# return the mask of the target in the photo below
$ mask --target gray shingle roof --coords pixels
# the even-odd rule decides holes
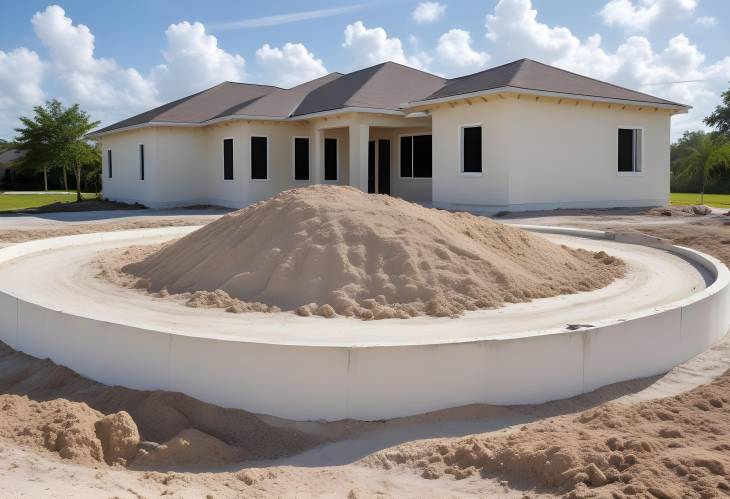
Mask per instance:
[[[462,77],[451,79],[442,87],[423,100],[432,100],[489,90],[504,87],[575,95],[582,96],[661,104],[679,105],[676,103],[564,70],[528,59],[522,59],[507,64]]]
[[[528,59],[523,59],[463,77],[447,79],[393,62],[387,62],[347,74],[333,73],[288,89],[270,86],[227,82],[129,118],[96,131],[92,135],[152,122],[204,124],[208,121],[221,118],[240,116],[258,116],[279,119],[302,116],[352,107],[402,111],[403,103],[426,102],[433,100],[456,98],[460,96],[507,87],[532,91],[557,93],[585,97],[685,107],[680,104],[567,71]]]
[[[14,149],[9,149],[0,153],[0,166],[4,167],[9,165],[15,161],[21,159],[26,155],[26,151],[22,150]]]

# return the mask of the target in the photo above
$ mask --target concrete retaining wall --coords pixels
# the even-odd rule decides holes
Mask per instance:
[[[719,260],[686,248],[671,246],[655,238],[572,229],[525,227],[533,230],[608,239],[660,247],[684,256],[710,270],[716,281],[709,287],[684,300],[616,320],[594,323],[594,327],[575,331],[557,330],[532,332],[449,343],[397,346],[340,345],[336,346],[286,345],[206,338],[140,328],[74,315],[35,304],[27,297],[20,298],[0,289],[0,339],[16,349],[37,357],[47,357],[99,382],[139,389],[178,390],[206,402],[294,419],[382,419],[474,403],[510,404],[535,403],[577,395],[614,382],[660,374],[706,349],[724,335],[730,324],[730,272]],[[141,230],[78,235],[28,242],[0,249],[0,263],[38,251],[67,246],[163,235],[167,229]]]

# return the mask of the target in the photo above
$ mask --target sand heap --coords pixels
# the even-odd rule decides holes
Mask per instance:
[[[453,213],[428,208],[389,196],[366,194],[354,188],[320,185],[286,191],[272,198],[227,215],[139,261],[125,266],[122,270],[139,278],[138,285],[156,293],[192,293],[189,304],[196,306],[226,306],[232,311],[258,311],[295,310],[299,315],[356,316],[365,319],[406,318],[418,315],[453,316],[468,310],[497,307],[503,304],[602,288],[624,272],[623,262],[604,254],[566,248],[519,229],[465,213]]]

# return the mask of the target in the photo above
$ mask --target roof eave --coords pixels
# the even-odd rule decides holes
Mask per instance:
[[[461,94],[434,99],[429,99],[400,104],[402,108],[405,109],[449,102],[471,98],[475,98],[503,93],[515,93],[558,98],[626,105],[632,105],[649,107],[653,108],[674,110],[680,113],[686,113],[693,107],[675,103],[660,103],[648,101],[621,99],[586,95],[547,91],[508,86],[504,86],[496,88],[480,91]]]

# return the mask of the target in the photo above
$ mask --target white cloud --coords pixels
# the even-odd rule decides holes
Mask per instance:
[[[471,70],[475,71],[483,68],[489,59],[488,54],[474,50],[471,45],[472,40],[469,32],[461,29],[452,29],[441,35],[436,46],[436,52],[439,60],[442,65],[447,68],[452,68],[458,72],[457,75],[461,75],[466,70]]]
[[[424,54],[406,56],[400,38],[390,38],[382,27],[368,28],[359,20],[354,23],[347,25],[344,32],[344,40],[343,47],[351,54],[353,65],[357,67],[369,66],[384,62],[391,61],[411,66],[417,68],[422,68],[429,62],[429,58]]]
[[[414,21],[421,24],[430,24],[436,21],[445,13],[447,6],[438,2],[428,1],[419,3],[413,11],[411,16]]]
[[[327,74],[327,71],[321,59],[315,58],[314,54],[310,53],[302,43],[287,43],[281,48],[273,47],[265,44],[257,50],[255,55],[257,63],[263,70],[266,77],[266,82],[285,87],[291,87]]]
[[[0,51],[0,138],[10,139],[12,134],[12,128],[16,126],[18,114],[26,114],[31,107],[41,103],[45,96],[41,86],[43,71],[43,64],[38,54],[25,48],[18,48],[9,52]]]
[[[715,27],[718,23],[717,19],[715,17],[711,16],[701,16],[696,19],[695,22],[696,25],[704,27]]]
[[[665,18],[676,18],[693,14],[699,0],[609,0],[603,7],[599,13],[604,23],[609,26],[616,26],[635,31],[644,31],[657,22]]]
[[[204,26],[200,22],[191,23],[184,21],[170,26],[166,29],[167,48],[163,53],[165,63],[156,67],[153,72],[153,78],[162,95],[167,99],[178,97],[201,90],[225,81],[243,81],[245,77],[244,69],[245,61],[241,55],[229,53],[219,47],[215,36],[207,34]]]
[[[502,62],[523,57],[529,57],[582,74],[690,105],[694,107],[688,114],[673,117],[673,135],[675,139],[683,130],[702,128],[702,118],[708,114],[719,101],[719,95],[725,89],[730,78],[730,57],[709,65],[705,63],[706,56],[682,33],[670,39],[666,47],[657,51],[645,36],[630,36],[614,52],[604,48],[599,34],[595,34],[582,41],[568,29],[539,22],[530,0],[500,0],[494,11],[486,20],[487,36],[493,43],[491,54]]]

